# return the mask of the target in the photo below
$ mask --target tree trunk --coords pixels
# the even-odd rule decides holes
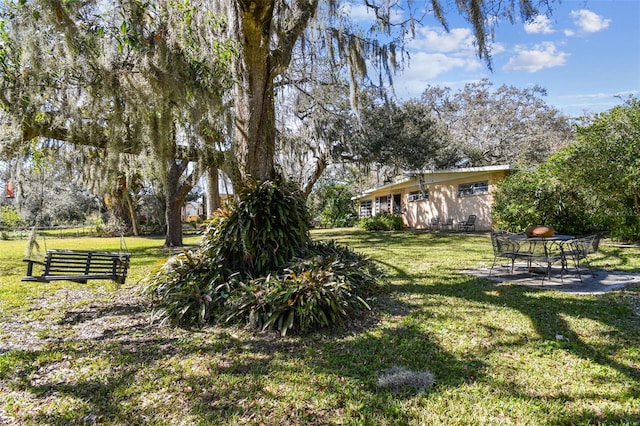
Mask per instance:
[[[182,222],[181,213],[187,196],[200,176],[198,166],[193,170],[190,175],[184,178],[181,183],[180,178],[186,170],[189,163],[189,160],[168,160],[165,186],[166,188],[166,205],[165,215],[167,230],[166,229],[165,247],[178,247],[183,245],[182,236]]]
[[[235,113],[233,158],[240,173],[241,182],[233,182],[235,186],[250,179],[267,180],[274,178],[275,128],[275,114],[273,88],[274,69],[270,49],[272,45],[270,35],[275,1],[269,0],[240,0],[232,3],[230,10],[230,27],[236,40],[242,40],[238,58],[234,62],[234,73],[236,78],[234,103]]]
[[[110,208],[112,213],[118,224],[119,233],[130,234],[137,230],[136,223],[136,217],[131,200],[131,196],[129,187],[129,183],[125,175],[119,175],[116,180],[115,185],[111,192],[111,203]],[[120,229],[122,224],[125,229]]]
[[[137,221],[137,216],[134,205],[132,196],[128,191],[124,195],[131,223],[132,236],[139,236]]]
[[[215,166],[210,166],[207,170],[207,179],[206,202],[206,216],[211,217],[216,209],[220,208],[221,204],[219,189],[219,184],[218,180],[219,176],[218,170]]]
[[[165,187],[166,194],[165,209],[166,230],[165,247],[178,247],[183,245],[182,236],[182,222],[181,217],[182,209],[186,196],[193,186],[187,182],[180,184],[180,178],[187,166],[188,161],[182,161],[168,160]]]
[[[303,185],[302,192],[305,199],[307,199],[311,193],[315,184],[318,180],[326,168],[328,164],[327,154],[323,154],[318,160],[315,168],[313,174],[309,178],[309,180]]]
[[[184,200],[178,200],[172,197],[167,194],[165,216],[167,228],[164,247],[179,247],[183,245],[182,236],[182,228],[181,211]]]

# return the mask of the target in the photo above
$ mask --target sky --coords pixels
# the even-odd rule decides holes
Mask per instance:
[[[433,17],[427,17],[408,45],[410,56],[409,63],[405,70],[394,77],[395,94],[402,99],[418,98],[427,86],[445,86],[457,91],[467,83],[486,78],[497,88],[503,84],[523,89],[537,84],[547,91],[545,102],[570,116],[604,112],[623,102],[629,95],[640,96],[640,0],[565,0],[552,4],[552,16],[539,15],[532,23],[499,21],[495,27],[495,37],[491,44],[492,70],[478,57],[474,49],[472,32],[469,24],[450,8],[446,16],[450,27],[447,33]],[[363,9],[354,9],[352,13],[368,13]],[[447,0],[442,0],[442,5],[453,4]]]

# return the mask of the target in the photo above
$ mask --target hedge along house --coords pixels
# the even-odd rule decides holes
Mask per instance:
[[[492,218],[493,192],[498,181],[506,176],[511,169],[508,165],[493,166],[427,171],[408,172],[401,180],[376,188],[368,190],[355,198],[359,203],[359,218],[386,213],[398,215],[402,215],[405,226],[417,229],[426,229],[432,227],[433,221],[438,220],[440,227],[451,219],[447,226],[456,230],[459,223],[466,220],[471,215],[476,215],[475,229],[479,231],[487,231],[492,229]]]

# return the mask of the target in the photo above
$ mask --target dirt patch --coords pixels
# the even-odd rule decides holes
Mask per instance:
[[[151,314],[149,302],[135,287],[121,287],[115,291],[111,289],[99,289],[79,288],[71,290],[66,289],[33,300],[29,309],[19,314],[2,318],[2,331],[0,335],[0,354],[12,350],[22,350],[31,351],[38,350],[50,343],[77,340],[99,340],[124,336],[130,339],[132,335],[140,334],[141,336],[158,333],[163,328],[151,323]]]

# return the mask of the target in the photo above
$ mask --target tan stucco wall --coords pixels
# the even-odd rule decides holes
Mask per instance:
[[[429,200],[408,201],[408,193],[421,190],[417,178],[408,182],[374,191],[359,200],[370,199],[375,207],[375,197],[402,194],[402,209],[404,222],[407,227],[418,229],[428,228],[432,218],[439,217],[442,223],[449,218],[453,218],[453,227],[457,230],[458,223],[467,219],[470,214],[476,214],[476,231],[487,231],[492,229],[492,214],[493,194],[497,182],[505,176],[505,171],[494,171],[445,179],[438,177],[431,179],[427,176],[424,183],[429,192]],[[458,185],[468,183],[481,182],[487,180],[489,190],[487,194],[482,194],[463,196],[458,196]]]

